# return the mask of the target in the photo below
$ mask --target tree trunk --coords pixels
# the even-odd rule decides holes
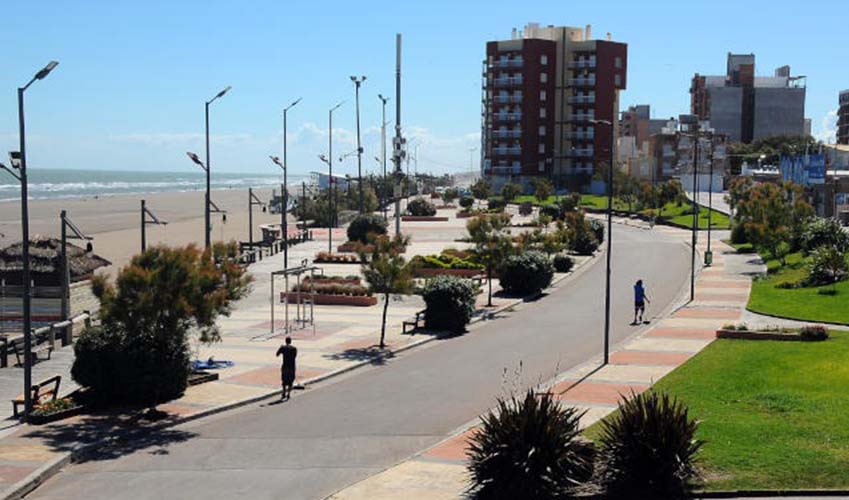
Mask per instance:
[[[492,305],[492,288],[491,273],[491,269],[487,268],[488,290],[488,300],[487,307],[491,307]]]
[[[384,297],[384,306],[382,316],[382,323],[380,341],[379,347],[382,349],[385,347],[385,334],[386,318],[388,309],[389,297],[388,292]]]

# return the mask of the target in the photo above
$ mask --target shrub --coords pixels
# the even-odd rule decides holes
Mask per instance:
[[[843,230],[840,224],[836,219],[812,218],[804,227],[802,231],[800,244],[803,251],[809,253],[821,247],[831,247],[842,253],[849,251],[849,233]]]
[[[806,325],[801,328],[799,332],[800,337],[804,340],[809,341],[820,341],[828,339],[829,335],[827,330],[824,326],[820,325]]]
[[[604,242],[605,232],[605,227],[603,222],[599,220],[595,219],[590,219],[588,222],[590,229],[599,245],[600,245]]]
[[[595,453],[592,444],[580,438],[580,418],[584,415],[572,407],[564,408],[547,394],[538,394],[530,389],[524,398],[499,399],[497,409],[481,416],[481,426],[472,433],[468,452],[471,483],[468,493],[475,499],[520,499],[539,500],[566,497],[578,486],[591,478]]]
[[[475,308],[476,290],[470,280],[466,280],[453,276],[438,276],[427,281],[424,287],[422,295],[426,304],[425,323],[425,329],[444,330],[454,333],[462,333],[470,320]]]
[[[599,453],[603,464],[601,480],[609,496],[627,498],[687,498],[699,478],[695,457],[704,442],[695,438],[698,422],[689,418],[686,406],[668,395],[649,391],[622,401],[618,404],[618,411],[610,418],[603,421]]]
[[[423,256],[417,255],[410,261],[413,267],[429,269],[477,269],[482,270],[484,266],[463,258],[443,253],[444,254],[438,256],[432,255]]]
[[[741,223],[735,223],[732,228],[730,237],[732,244],[741,244],[748,243],[748,239],[745,228],[745,225]]]
[[[560,218],[561,212],[560,207],[555,204],[547,204],[545,205],[541,205],[539,211],[540,215],[544,215],[552,219],[556,219]]]
[[[562,212],[571,212],[575,211],[579,207],[581,200],[581,195],[575,191],[564,196],[559,200],[559,204]]]
[[[375,236],[382,235],[387,233],[387,223],[382,216],[374,214],[363,214],[357,216],[349,225],[347,229],[347,236],[350,241],[355,241],[363,243],[367,243],[370,239],[369,235]]]
[[[566,214],[566,225],[565,234],[569,249],[574,252],[580,255],[591,255],[599,248],[599,242],[589,224],[581,212],[570,212]]]
[[[502,211],[506,207],[507,203],[504,199],[497,197],[492,197],[488,199],[487,206],[489,210],[494,211]]]
[[[408,203],[407,209],[411,216],[433,216],[436,214],[436,210],[435,206],[424,198],[416,198]]]
[[[468,209],[472,207],[474,203],[474,197],[464,196],[460,199],[459,203],[462,208]]]
[[[522,186],[518,184],[509,182],[503,186],[501,191],[501,195],[504,200],[508,202],[512,202],[516,197],[522,194]]]
[[[849,273],[849,266],[847,266],[846,257],[834,247],[819,247],[814,250],[812,254],[812,258],[806,282],[809,286],[815,286],[835,283],[846,278]]]
[[[553,265],[556,272],[565,273],[570,272],[574,266],[574,260],[572,257],[565,255],[559,254],[554,256],[553,261]]]
[[[454,200],[458,198],[459,194],[458,190],[455,188],[447,188],[443,194],[443,199],[446,204],[450,204]]]
[[[519,205],[519,206],[518,210],[520,215],[525,216],[527,216],[533,213],[533,204],[530,202],[524,202]]]
[[[522,296],[538,292],[550,285],[554,272],[554,267],[546,255],[537,251],[529,251],[518,255],[514,255],[507,258],[499,271],[500,284],[506,292]]]

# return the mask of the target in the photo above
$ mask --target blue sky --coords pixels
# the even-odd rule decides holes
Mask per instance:
[[[227,84],[234,90],[212,106],[212,164],[217,171],[276,172],[266,155],[281,152],[282,107],[299,96],[304,99],[289,115],[289,156],[291,172],[302,173],[322,169],[316,155],[327,152],[327,110],[338,101],[347,101],[334,116],[334,156],[354,149],[355,115],[351,74],[368,76],[360,92],[365,168],[374,170],[379,149],[380,104],[376,94],[394,95],[394,34],[404,35],[403,124],[409,136],[419,137],[419,169],[440,172],[469,168],[469,149],[480,144],[480,64],[487,40],[508,38],[511,28],[529,23],[581,26],[592,24],[595,38],[611,32],[615,40],[629,43],[628,87],[620,104],[651,103],[654,117],[666,117],[689,111],[689,80],[694,73],[722,74],[727,51],[757,54],[758,75],[771,75],[775,67],[785,64],[808,77],[806,115],[812,119],[814,134],[825,135],[841,89],[849,88],[849,66],[845,65],[846,7],[837,0],[805,3],[777,1],[650,2],[536,1],[444,1],[414,2],[364,1],[153,1],[137,2],[48,0],[37,2],[4,2],[0,10],[4,21],[0,36],[0,152],[17,148],[16,89],[52,58],[61,61],[55,72],[26,92],[30,168],[82,168],[180,171],[193,168],[183,152],[192,150],[202,153],[203,103]],[[343,174],[357,171],[353,157],[339,167]]]

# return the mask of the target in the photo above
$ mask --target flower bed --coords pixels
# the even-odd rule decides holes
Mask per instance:
[[[219,379],[219,373],[203,371],[194,371],[189,374],[188,381],[188,385],[191,386],[198,385],[204,383],[215,381]]]
[[[289,292],[281,292],[281,301],[295,301],[302,300],[307,297],[310,297],[315,305],[338,305],[369,306],[377,304],[377,298],[370,295],[367,289],[361,285],[357,284],[325,283],[311,283],[307,282],[295,287]]]
[[[35,407],[28,418],[27,422],[34,425],[39,425],[75,416],[83,412],[84,406],[76,401],[73,397],[69,396],[70,397],[60,398],[56,400],[43,403]]]
[[[803,327],[799,330],[783,328],[772,328],[761,330],[750,330],[744,325],[726,325],[716,331],[716,337],[723,339],[754,340],[793,341],[820,341],[828,339],[828,332],[824,327],[817,325],[808,325]]]
[[[474,217],[480,215],[480,211],[476,210],[471,210],[465,209],[467,210],[462,210],[457,212],[456,214],[456,218],[469,218]]]
[[[443,275],[457,276],[464,278],[472,278],[484,274],[484,271],[479,269],[456,269],[434,268],[420,268],[415,270],[414,275],[417,277],[431,277]]]
[[[411,222],[419,221],[422,222],[444,222],[449,220],[449,217],[439,216],[424,216],[402,215],[402,221]]]
[[[374,245],[369,244],[365,244],[355,241],[347,241],[337,247],[337,252],[342,253],[355,253],[361,250],[367,253],[371,253],[374,249]]]
[[[455,209],[457,208],[456,205],[452,204],[444,204],[442,205],[437,205],[435,208],[438,210],[451,209]]]
[[[318,252],[313,260],[314,263],[337,264],[359,264],[361,262],[358,256],[354,254],[342,254],[326,252]]]
[[[483,274],[484,267],[471,260],[471,253],[467,251],[452,249],[447,249],[440,255],[430,255],[422,256],[418,255],[413,258],[410,263],[414,271],[414,275],[418,277],[430,277],[442,275],[451,275],[469,278]]]
[[[308,284],[314,281],[317,284],[329,284],[352,285],[361,285],[361,277],[351,275],[343,277],[339,276],[315,276],[314,278],[306,277],[302,280],[302,283]]]

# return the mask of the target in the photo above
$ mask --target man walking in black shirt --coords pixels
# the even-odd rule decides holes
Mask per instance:
[[[297,348],[291,345],[292,341],[291,337],[285,337],[285,344],[278,349],[276,356],[282,356],[281,376],[282,388],[281,400],[290,398],[293,385],[295,380],[296,372],[296,364]]]

